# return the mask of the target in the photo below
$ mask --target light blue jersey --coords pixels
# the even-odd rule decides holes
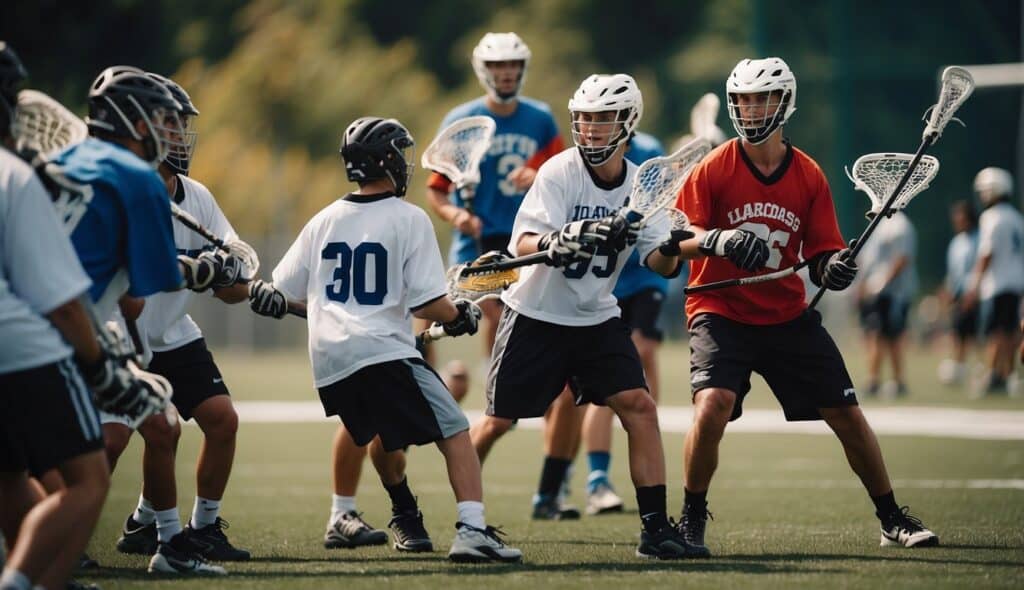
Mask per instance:
[[[947,252],[947,271],[945,284],[948,291],[956,300],[962,295],[967,287],[967,281],[975,265],[978,243],[978,231],[974,231],[958,233],[950,242]]]
[[[648,289],[654,289],[663,294],[667,293],[669,279],[641,265],[638,252],[634,251],[623,268],[613,293],[618,300],[624,299]],[[638,166],[649,159],[666,155],[663,146],[655,137],[645,133],[637,132],[630,142],[625,157]]]
[[[460,119],[481,115],[491,117],[496,122],[496,130],[489,150],[480,164],[480,180],[472,203],[474,212],[482,221],[482,238],[510,235],[517,212],[526,192],[518,190],[507,177],[511,171],[524,166],[538,169],[543,162],[563,149],[558,129],[549,107],[545,103],[519,96],[517,110],[507,117],[497,116],[486,107],[486,100],[482,97],[456,107],[445,116],[441,124],[441,130]],[[455,230],[450,255],[453,263],[469,262],[478,256],[476,240]],[[427,184],[432,188],[446,192],[451,184],[442,176],[434,173]],[[452,202],[461,207],[465,205],[458,190],[452,190]]]
[[[143,297],[162,291],[177,290],[182,283],[173,236],[169,200],[165,186],[157,173],[144,161],[129,150],[115,143],[90,138],[58,154],[45,168],[55,200],[55,204],[82,264],[93,284],[89,292],[102,318],[113,311],[113,303],[125,292],[136,297]]]

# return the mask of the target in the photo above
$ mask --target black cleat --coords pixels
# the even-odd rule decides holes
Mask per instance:
[[[148,569],[149,573],[193,575],[226,575],[227,571],[223,567],[211,564],[200,553],[201,548],[195,545],[184,531],[174,536],[169,542],[159,544],[156,552],[151,558]]]
[[[572,506],[562,504],[555,498],[540,500],[535,497],[531,518],[534,520],[578,520],[580,517],[580,511],[576,508]]]
[[[681,559],[689,557],[695,557],[691,548],[672,522],[656,533],[652,534],[642,529],[640,542],[635,553],[637,557],[649,559]]]
[[[78,570],[85,570],[96,569],[100,567],[98,561],[90,557],[87,553],[83,553],[79,561]]]
[[[395,549],[400,551],[413,552],[433,552],[432,542],[423,524],[423,514],[418,510],[414,512],[403,512],[395,514],[388,524],[392,531]]]
[[[707,519],[713,519],[713,515],[708,511],[705,505],[701,507],[686,505],[677,528],[679,533],[690,547],[691,557],[700,558],[711,557],[711,553],[704,541]]]
[[[939,537],[922,524],[921,520],[909,514],[909,506],[904,506],[884,520],[881,526],[881,538],[880,547],[900,546],[909,548],[922,547],[933,547],[939,545]]]
[[[193,529],[190,522],[184,530],[192,543],[199,548],[201,553],[206,559],[216,561],[248,561],[251,557],[250,551],[234,547],[223,532],[229,527],[229,523],[218,516],[214,523],[198,529]]]
[[[156,526],[155,522],[144,525],[134,520],[133,515],[129,515],[123,526],[122,535],[116,546],[117,551],[127,554],[152,555],[156,553],[158,542]]]
[[[337,521],[330,525],[325,535],[324,546],[329,549],[338,548],[353,548],[362,546],[383,545],[387,543],[387,533],[373,528],[361,518],[361,513],[350,511],[342,515]]]

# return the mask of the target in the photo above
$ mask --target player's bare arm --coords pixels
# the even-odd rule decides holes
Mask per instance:
[[[475,216],[465,209],[457,206],[449,201],[448,194],[432,187],[427,187],[427,202],[433,212],[442,219],[451,224],[460,232],[475,237],[479,237],[482,229],[482,222],[479,217]]]

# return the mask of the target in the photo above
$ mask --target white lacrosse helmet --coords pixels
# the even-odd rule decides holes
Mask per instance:
[[[988,167],[983,169],[975,176],[973,184],[974,191],[983,205],[988,206],[1003,198],[1011,197],[1013,193],[1013,177],[1007,170],[996,167]]]
[[[601,75],[595,74],[584,80],[568,103],[568,107],[572,120],[572,135],[574,143],[589,163],[595,166],[600,166],[608,160],[619,146],[628,141],[638,126],[643,114],[643,98],[635,80],[627,74]],[[604,112],[617,112],[614,120],[604,121],[584,120],[583,113],[601,113]],[[597,146],[589,145],[595,140],[607,139],[606,144]],[[587,134],[581,133],[581,124],[587,124]]]
[[[777,129],[785,124],[796,109],[796,93],[797,87],[795,77],[789,67],[782,59],[775,57],[760,59],[744,59],[735,66],[726,83],[729,116],[738,135],[754,145],[762,143]],[[754,94],[770,92],[763,116],[743,118],[737,106],[736,94]]]
[[[522,87],[531,53],[524,41],[515,32],[501,33],[494,33],[490,32],[484,35],[472,52],[472,63],[474,71],[480,82],[492,99],[500,103],[507,103],[515,100]],[[523,65],[514,92],[508,95],[499,95],[495,81],[490,71],[487,67],[487,62],[500,62],[502,61],[522,61]]]

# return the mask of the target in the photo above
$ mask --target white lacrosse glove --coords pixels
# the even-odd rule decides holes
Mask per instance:
[[[270,283],[259,280],[255,280],[249,284],[249,295],[250,307],[256,314],[279,319],[285,316],[288,310],[287,301],[284,295]]]
[[[450,322],[443,323],[442,325],[446,334],[453,337],[467,334],[472,335],[477,332],[479,321],[482,315],[482,310],[473,302],[467,299],[457,299],[454,304],[459,313],[457,317]]]
[[[610,230],[606,223],[602,226],[602,220],[581,220],[565,224],[561,230],[548,233],[543,235],[538,242],[538,251],[546,251],[548,255],[547,262],[550,266],[561,267],[568,266],[580,260],[592,258],[600,246],[607,242]]]
[[[707,256],[715,256],[728,258],[733,264],[742,270],[753,272],[762,269],[766,265],[770,252],[766,241],[758,237],[750,231],[740,229],[722,230],[717,228],[709,231],[705,234],[698,246],[699,251]]]
[[[106,412],[129,417],[135,423],[139,423],[147,417],[162,411],[166,408],[173,391],[172,387],[163,376],[140,370],[131,359],[120,361],[110,356],[104,351],[101,359],[92,365],[79,365],[83,377],[93,392],[97,407]]]

